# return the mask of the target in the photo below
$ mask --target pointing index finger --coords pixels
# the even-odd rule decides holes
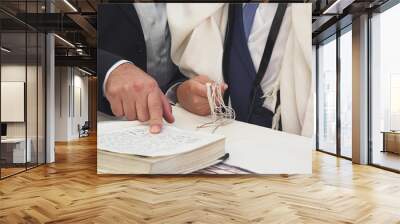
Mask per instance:
[[[152,91],[148,96],[148,106],[150,117],[149,123],[150,125],[150,132],[155,134],[160,132],[162,127],[163,121],[162,122],[163,114],[163,110],[161,98],[160,93],[157,91]]]

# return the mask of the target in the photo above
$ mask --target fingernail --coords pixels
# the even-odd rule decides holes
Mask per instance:
[[[150,132],[153,133],[159,133],[161,131],[161,127],[158,125],[152,125],[150,129]]]
[[[228,86],[227,84],[223,84],[225,85],[223,86],[225,90],[229,87]]]

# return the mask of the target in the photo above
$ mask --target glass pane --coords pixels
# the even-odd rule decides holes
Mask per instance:
[[[372,163],[393,169],[400,170],[400,100],[400,66],[398,54],[400,51],[400,43],[399,45],[400,33],[393,27],[398,27],[398,21],[400,21],[400,5],[397,5],[392,8],[380,14],[375,15],[372,19],[372,78],[371,82],[372,94],[371,102],[372,140]]]
[[[318,124],[319,128],[318,132],[319,136],[318,137],[319,149],[325,151],[332,153],[336,153],[336,41],[335,39],[323,45],[320,45],[318,49],[318,61],[319,67],[318,76],[318,108],[319,120]]]
[[[27,147],[28,153],[30,150],[27,166],[29,168],[37,166],[38,160],[38,137],[37,139],[38,131],[38,64],[38,34],[35,30],[27,29],[27,78],[26,83],[27,89],[26,100],[27,108],[26,106],[27,114]],[[27,2],[27,13],[38,13],[38,6],[36,1],[32,2]],[[35,24],[35,21],[31,22]],[[34,20],[34,18],[29,19]]]
[[[27,149],[29,153],[28,164],[27,163],[28,168],[33,167],[37,165],[37,156],[38,158],[37,149],[37,141],[38,123],[37,115],[38,117],[37,104],[38,104],[37,99],[38,98],[37,93],[37,83],[38,79],[37,74],[37,64],[38,60],[37,53],[37,32],[28,32],[27,35],[28,51],[27,60],[27,83],[26,81],[27,89],[27,97],[26,101],[27,105],[27,141],[28,145]]]
[[[38,144],[37,142],[38,148],[38,164],[42,164],[45,163],[45,79],[45,61],[46,57],[45,50],[45,35],[39,32],[38,39],[39,37],[38,44],[38,100]]]
[[[316,45],[313,45],[312,48],[312,75],[314,78],[314,80],[316,80],[316,76],[317,74],[316,70],[317,60],[317,50]],[[312,149],[317,149],[317,141],[316,136],[317,136],[316,134],[313,138],[313,143],[314,143],[313,147],[315,147]],[[317,124],[317,119],[316,112],[317,114],[317,109],[315,109],[314,112],[313,116],[314,120],[314,124]],[[316,96],[316,84],[314,83],[315,86],[313,87],[314,89],[314,93],[313,91],[314,96]],[[314,100],[313,105],[317,105],[316,103],[317,99],[318,98],[314,97]],[[314,133],[317,133],[316,126],[314,126]]]
[[[352,156],[352,34],[351,30],[340,37],[340,65],[341,70],[340,85],[340,108],[341,130],[341,155],[351,158]]]
[[[3,32],[1,34],[1,46],[3,50],[1,50],[1,121],[3,128],[1,144],[1,154],[2,178],[25,170],[26,162],[30,157],[30,151],[26,152],[26,134],[25,105],[26,77],[26,32]]]

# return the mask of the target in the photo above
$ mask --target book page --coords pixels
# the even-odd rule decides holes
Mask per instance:
[[[191,151],[214,142],[223,138],[222,136],[218,135],[201,133],[194,131],[186,131],[172,126],[164,125],[160,134],[153,134],[149,132],[149,126],[145,125],[133,125],[135,126],[126,127],[116,130],[112,130],[99,134],[98,139],[98,149],[105,150],[112,152],[121,153],[151,157],[172,155]]]

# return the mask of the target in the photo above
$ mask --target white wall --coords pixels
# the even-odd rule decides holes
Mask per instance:
[[[22,82],[26,82],[25,77],[26,79],[26,71],[29,74],[36,74],[36,66],[29,66],[25,67],[25,65],[11,64],[1,65],[1,81],[6,81],[15,82],[13,81]],[[25,137],[25,130],[26,122],[7,122],[7,133],[8,137]],[[27,88],[27,106],[34,106],[36,109],[36,88]],[[27,125],[29,130],[31,127],[36,130],[36,123],[37,115],[32,113],[27,113],[28,122],[31,122]],[[29,85],[36,85],[36,80],[30,80],[28,76]],[[9,108],[1,108],[1,110],[6,110]],[[34,102],[34,105],[30,105],[31,102]],[[29,137],[30,132],[28,129],[28,137]],[[34,124],[30,123],[34,121]],[[32,111],[27,109],[30,112]]]
[[[43,78],[45,77],[42,71],[42,67],[22,64],[3,64],[1,67],[1,82],[24,82],[26,86],[26,107],[24,102],[21,103],[23,104],[19,109],[10,107],[1,107],[2,113],[15,113],[19,112],[11,110],[19,110],[20,113],[25,114],[26,111],[26,120],[23,119],[21,122],[7,122],[7,137],[12,138],[24,138],[25,134],[29,140],[31,150],[32,160],[34,163],[38,157],[40,163],[44,163],[45,138],[44,140],[45,132],[44,102],[45,98],[44,82]],[[24,89],[22,89],[20,93],[24,94]],[[7,97],[6,95],[2,95],[2,98]],[[3,89],[2,92],[4,94]]]
[[[72,126],[71,132],[71,136],[72,134],[73,138],[79,138],[78,127],[77,129],[78,125],[83,125],[85,121],[88,121],[88,77],[86,76],[82,76],[82,73],[75,69],[74,72],[74,79],[73,86],[75,87],[70,89],[73,90],[73,96],[70,97],[75,101],[70,103],[74,105],[74,106],[71,111],[72,111],[71,128]]]
[[[56,67],[55,70],[55,141],[68,141],[68,131],[69,127],[68,123],[69,111],[69,105],[68,100],[69,102],[68,88],[70,82],[69,80],[70,78],[68,74],[68,67]]]
[[[83,125],[88,119],[88,78],[82,74],[79,70],[69,67],[56,67],[56,76],[55,107],[55,141],[70,141],[79,138],[78,125]]]
[[[25,76],[25,70],[26,68],[24,63],[24,65],[12,64],[1,65],[1,81],[4,82],[22,82],[26,83]],[[25,126],[23,121],[21,122],[7,122],[8,124],[8,132],[11,132],[7,135],[14,137],[25,137]],[[2,114],[6,112],[5,111],[9,110],[9,108],[1,108],[2,112]],[[31,66],[27,66],[28,72],[32,70],[34,68]],[[22,107],[22,113],[24,113],[24,107]],[[3,98],[8,96],[1,96]]]

